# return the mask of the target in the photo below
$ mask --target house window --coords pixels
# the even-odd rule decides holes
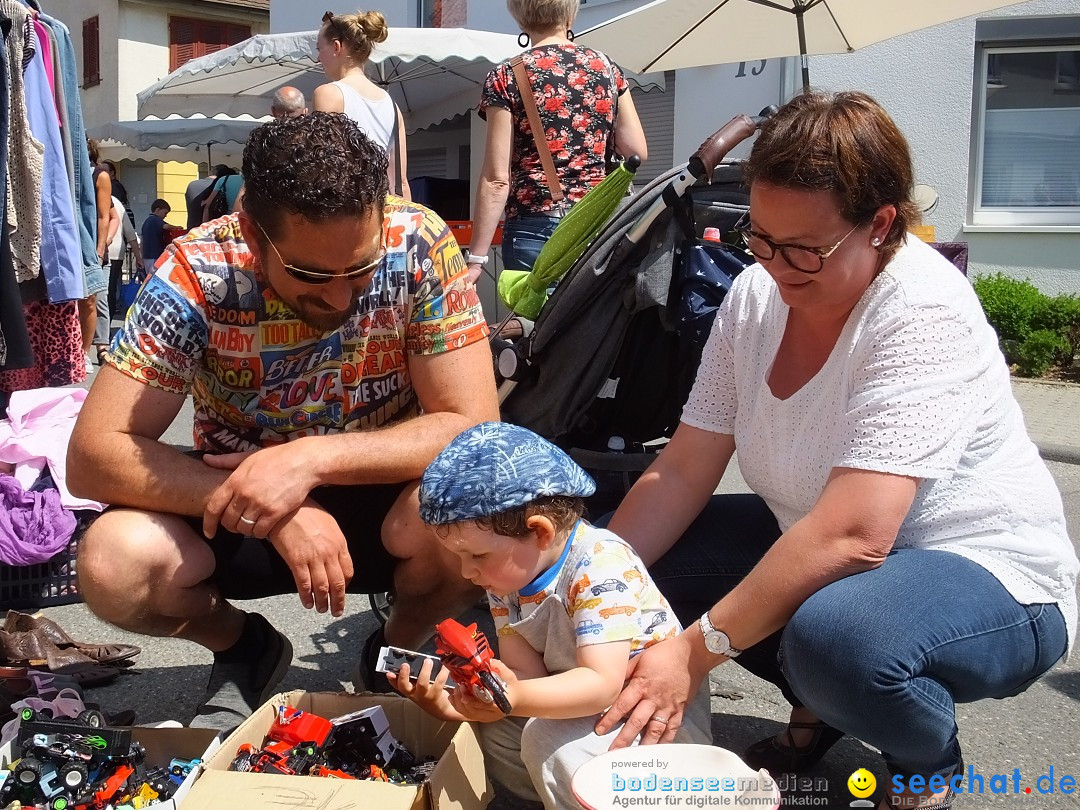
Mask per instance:
[[[176,69],[192,59],[218,51],[247,39],[251,36],[251,29],[249,25],[219,21],[177,17],[169,17],[169,28],[170,72]]]
[[[86,88],[98,85],[101,81],[100,60],[100,53],[99,16],[94,16],[83,21],[83,45],[82,49],[83,59],[83,87]]]
[[[1080,41],[1063,44],[1022,44],[993,47],[984,45],[977,53],[975,90],[977,136],[976,140],[972,224],[991,226],[1080,226]]]
[[[417,0],[418,27],[465,27],[467,16],[467,0]]]

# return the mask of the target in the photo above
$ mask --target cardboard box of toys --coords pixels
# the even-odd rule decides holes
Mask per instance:
[[[133,739],[146,749],[146,763],[149,768],[169,767],[173,759],[200,759],[204,764],[216,753],[221,744],[219,733],[214,729],[162,727],[131,727]],[[155,810],[175,810],[184,800],[200,775],[203,765],[195,765],[169,800],[155,805]]]
[[[313,808],[375,807],[387,810],[481,810],[491,801],[491,789],[486,776],[482,752],[475,731],[469,724],[440,722],[400,695],[292,692],[273,696],[229,736],[206,764],[201,776],[189,793],[183,810],[209,810],[225,807],[252,807],[288,805],[295,810]],[[298,709],[329,720],[356,713],[363,715],[374,706],[382,707],[388,728],[375,723],[374,734],[389,732],[417,762],[434,758],[428,779],[419,785],[326,776],[304,776],[270,772],[245,772],[229,770],[242,746],[251,746],[258,753],[270,728],[281,719],[280,708]],[[383,736],[380,745],[392,738]]]
[[[219,735],[215,730],[174,727],[120,727],[106,731],[116,732],[116,738],[140,745],[146,752],[141,766],[148,771],[161,768],[169,770],[176,765],[175,760],[184,760],[184,767],[173,780],[177,784],[171,797],[154,805],[157,810],[176,810],[192,787],[199,775],[202,766],[198,764],[190,765],[191,760],[207,761],[216,751],[220,743]],[[0,748],[0,769],[5,769],[12,763],[19,760],[22,754],[22,747],[13,741]],[[5,780],[0,773],[0,784]],[[118,783],[110,788],[116,790]],[[58,759],[52,763],[57,767]],[[96,787],[100,788],[104,785],[99,783]],[[93,789],[93,785],[83,790]]]

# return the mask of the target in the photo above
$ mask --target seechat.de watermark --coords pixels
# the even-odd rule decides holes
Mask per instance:
[[[1077,777],[1056,770],[1050,765],[1047,772],[1033,778],[1023,778],[1019,767],[1007,774],[981,774],[970,764],[964,772],[958,773],[949,778],[939,775],[929,777],[915,776],[907,778],[900,775],[893,776],[889,785],[890,799],[898,799],[902,793],[919,795],[925,797],[943,791],[947,785],[955,794],[1037,794],[1046,795],[1058,793],[1069,795],[1077,792]]]

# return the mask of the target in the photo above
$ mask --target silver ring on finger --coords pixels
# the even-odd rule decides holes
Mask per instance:
[[[666,725],[668,724],[668,719],[658,716],[654,716],[650,719],[653,721]]]
[[[257,520],[250,519],[244,516],[239,516],[238,521],[250,527],[255,527]]]

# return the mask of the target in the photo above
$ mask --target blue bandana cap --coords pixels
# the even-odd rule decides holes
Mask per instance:
[[[564,452],[538,435],[522,427],[502,422],[487,422],[469,429],[459,435],[436,457],[423,474],[419,491],[420,516],[428,525],[441,525],[487,517],[520,507],[541,497],[556,496],[586,497],[595,493],[596,485],[592,478]]]

